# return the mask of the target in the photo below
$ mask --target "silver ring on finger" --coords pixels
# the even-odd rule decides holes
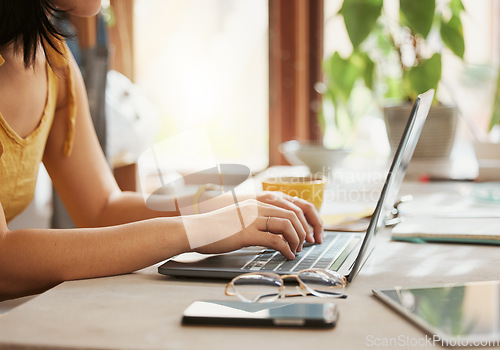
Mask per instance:
[[[293,204],[294,202],[297,198],[297,196],[296,196],[292,197],[293,198],[289,201]]]
[[[266,232],[269,233],[269,221],[271,217],[269,216],[268,215],[266,222]]]

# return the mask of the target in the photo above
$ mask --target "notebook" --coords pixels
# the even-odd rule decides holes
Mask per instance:
[[[420,196],[399,206],[401,221],[392,229],[392,239],[419,243],[432,242],[461,243],[486,244],[500,245],[500,183],[494,182],[486,183],[469,183],[459,191],[449,191],[435,192]]]
[[[402,222],[395,227],[392,232],[392,240],[420,243],[434,242],[439,243],[464,243],[485,244],[500,245],[500,214],[496,217],[454,217],[450,218],[442,217],[434,217],[422,219],[410,218]]]
[[[352,281],[359,271],[375,246],[375,238],[378,232],[392,208],[418,140],[434,97],[434,90],[430,90],[418,96],[414,104],[398,147],[395,153],[379,198],[366,232],[357,233],[345,232],[325,231],[323,244],[305,244],[303,250],[292,260],[286,260],[279,252],[261,247],[253,247],[241,249],[230,253],[211,255],[207,255],[187,253],[171,258],[158,267],[158,273],[171,276],[214,278],[232,278],[243,273],[259,271],[272,272],[280,274],[288,274],[307,268],[322,268],[334,270],[346,276],[348,282]]]

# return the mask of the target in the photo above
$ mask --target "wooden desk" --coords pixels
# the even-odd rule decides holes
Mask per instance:
[[[376,345],[388,341],[403,340],[425,345],[426,334],[374,298],[371,293],[371,289],[399,285],[410,286],[439,283],[494,280],[498,279],[500,256],[499,247],[443,244],[416,244],[391,242],[386,232],[379,236],[381,240],[359,275],[347,289],[348,299],[336,300],[339,307],[340,317],[336,328],[329,330],[281,329],[180,326],[181,313],[191,302],[201,299],[226,299],[224,292],[225,282],[170,278],[157,274],[155,266],[132,274],[106,278],[66,282],[14,309],[0,318],[0,349],[56,348],[145,349],[340,349],[389,348]],[[433,191],[435,184],[423,185],[417,187],[426,191]],[[306,297],[311,303],[320,300],[313,297]],[[415,188],[407,184],[406,189],[412,192]],[[415,348],[409,345],[405,348]]]

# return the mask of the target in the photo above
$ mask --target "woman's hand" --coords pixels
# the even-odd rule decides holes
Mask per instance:
[[[223,253],[249,246],[265,246],[275,249],[288,259],[294,259],[295,253],[300,251],[308,233],[304,227],[304,213],[301,220],[295,212],[299,211],[293,207],[293,202],[288,209],[274,205],[267,204],[260,201],[250,199],[209,213],[183,217],[187,236],[194,251],[201,253]],[[196,243],[205,240],[206,244],[193,247]]]
[[[278,191],[264,191],[252,196],[261,202],[273,205],[284,209],[293,211],[296,215],[305,231],[307,232],[306,241],[310,243],[322,243],[323,237],[323,223],[318,212],[313,204],[298,197],[294,197]],[[214,198],[209,197],[207,193],[203,199],[198,198],[198,205],[201,213],[207,213],[224,207],[234,203],[234,198],[232,193],[227,192],[223,195],[219,195]],[[245,198],[249,199],[253,197],[238,194],[238,199]],[[190,197],[187,202],[190,206],[194,201]]]
[[[310,243],[322,243],[323,237],[323,223],[318,212],[312,203],[306,201],[298,197],[293,197],[278,191],[268,191],[266,192],[262,192],[257,195],[257,199],[261,202],[274,205],[284,209],[290,210],[294,212],[301,223],[305,231],[307,232],[306,241]],[[310,233],[310,226],[312,226],[313,231]]]

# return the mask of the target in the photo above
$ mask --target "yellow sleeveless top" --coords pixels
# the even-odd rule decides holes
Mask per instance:
[[[0,105],[0,199],[7,222],[23,211],[33,198],[38,172],[54,117],[58,92],[58,78],[47,61],[47,95],[45,107],[40,122],[34,131],[25,138],[20,137],[8,124],[1,113]],[[68,114],[68,132],[63,151],[66,156],[70,155],[73,143],[74,127],[76,114],[75,93],[72,75],[67,54],[68,50],[64,43],[60,41],[58,49],[63,53],[63,57],[53,49],[47,52],[52,64],[56,68],[67,68]],[[0,55],[0,66],[5,62]]]

